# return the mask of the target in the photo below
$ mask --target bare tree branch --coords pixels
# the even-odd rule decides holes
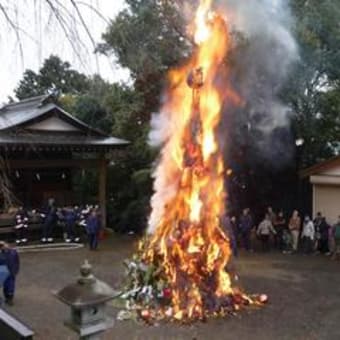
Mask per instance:
[[[60,13],[56,7],[54,5],[51,0],[44,0],[49,6],[60,25],[75,54],[76,54],[83,67],[85,67],[85,65],[81,56],[79,52],[69,34],[68,28],[67,24],[64,19],[60,14]]]
[[[20,35],[19,33],[19,29],[18,27],[9,16],[7,11],[0,2],[0,10],[3,14],[6,20],[13,29],[16,35],[18,44],[19,46],[19,50],[22,62],[24,59],[23,48]]]
[[[52,0],[55,1],[58,6],[64,11],[64,13],[60,13],[60,16],[63,20],[69,31],[70,32],[75,35],[75,41],[78,43],[88,52],[87,46],[83,42],[81,38],[77,29],[72,30],[72,25],[67,23],[66,19],[68,18],[70,21],[74,21],[75,23],[75,28],[77,24],[76,17],[68,10],[69,9],[58,0]],[[43,0],[45,1],[47,0]]]
[[[106,24],[110,24],[110,21],[105,18],[95,7],[89,4],[82,1],[79,1],[75,2],[79,5],[81,5],[87,7],[101,18]]]
[[[92,43],[94,51],[96,48],[96,43],[85,21],[77,5],[74,0],[70,0],[77,13],[80,20],[88,36]],[[99,70],[99,64],[97,54],[95,54],[95,57],[97,70]]]

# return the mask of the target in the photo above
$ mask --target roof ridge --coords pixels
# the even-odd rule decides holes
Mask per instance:
[[[31,104],[38,102],[42,103],[48,98],[52,96],[51,94],[45,94],[43,95],[42,95],[26,98],[22,100],[16,102],[5,104],[7,105],[2,106],[0,110],[6,110],[6,108],[10,108],[23,105],[30,103],[33,103]]]

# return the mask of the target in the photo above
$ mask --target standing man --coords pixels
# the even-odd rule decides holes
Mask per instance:
[[[294,210],[292,215],[289,221],[289,225],[288,226],[291,233],[292,239],[292,244],[293,252],[297,252],[298,248],[300,231],[301,229],[301,219],[297,210]]]
[[[64,221],[65,219],[66,233],[66,237],[65,241],[68,243],[73,242],[76,240],[75,233],[75,228],[77,217],[77,213],[74,208],[70,207],[65,207],[63,211]]]
[[[303,250],[305,254],[310,254],[313,250],[313,245],[315,233],[314,223],[313,222],[308,215],[306,215],[304,220],[301,238],[303,245]]]
[[[92,209],[89,216],[86,221],[86,229],[88,236],[89,246],[90,250],[96,250],[98,246],[98,239],[100,228],[100,221],[98,217],[97,213],[95,209]]]
[[[328,242],[330,225],[327,222],[325,217],[322,217],[321,224],[320,222],[319,228],[320,236],[319,249],[318,249],[320,252],[325,254],[330,255],[329,251]]]
[[[45,218],[43,225],[43,233],[41,241],[42,243],[46,243],[47,242],[51,243],[54,241],[53,236],[53,228],[57,221],[57,210],[55,206],[55,202],[53,198],[50,198],[48,202],[48,206],[45,212],[46,213],[41,216]]]
[[[322,222],[323,217],[321,212],[318,212],[313,222],[314,222],[315,232],[315,236],[314,251],[317,252],[319,251],[320,245],[321,234],[320,230],[320,226]]]
[[[12,248],[4,241],[0,241],[0,265],[6,265],[8,269],[9,274],[3,285],[3,292],[5,299],[6,304],[13,305],[13,301],[15,292],[15,284],[17,273],[18,275],[20,265],[19,256],[16,250]]]
[[[275,242],[275,247],[279,250],[281,251],[284,250],[284,246],[283,237],[284,232],[287,226],[286,225],[286,220],[285,218],[282,210],[280,210],[276,217],[276,218],[273,225],[276,232],[276,234],[274,238]]]
[[[242,214],[240,217],[239,224],[240,233],[242,241],[243,246],[247,251],[251,251],[251,231],[253,227],[253,222],[252,217],[251,217],[249,208],[244,208]]]

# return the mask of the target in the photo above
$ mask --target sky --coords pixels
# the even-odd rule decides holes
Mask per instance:
[[[20,29],[16,32],[6,20],[2,12],[0,12],[0,65],[2,66],[0,74],[0,104],[5,102],[9,96],[14,96],[14,90],[26,69],[39,70],[44,60],[52,54],[57,55],[63,60],[71,63],[72,67],[83,73],[90,74],[98,73],[105,79],[112,81],[119,81],[128,79],[128,72],[118,66],[113,57],[95,56],[93,44],[84,29],[70,0],[53,0],[58,9],[65,19],[64,23],[68,27],[67,31],[72,44],[68,40],[59,22],[52,12],[46,0],[1,0],[13,24]],[[100,43],[102,34],[105,30],[109,20],[115,17],[119,11],[125,7],[124,0],[76,0],[79,9],[96,43]],[[104,18],[98,15],[97,10]],[[91,5],[96,11],[91,10]]]

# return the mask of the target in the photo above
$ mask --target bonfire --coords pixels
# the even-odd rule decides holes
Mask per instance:
[[[170,71],[166,100],[161,112],[168,122],[168,135],[163,147],[159,163],[155,173],[155,191],[152,201],[153,210],[150,217],[148,235],[140,243],[137,254],[130,260],[126,262],[127,272],[127,280],[125,290],[122,296],[127,302],[127,309],[134,311],[145,320],[154,320],[165,319],[186,321],[201,320],[234,312],[243,307],[262,305],[266,300],[266,295],[247,295],[237,288],[236,275],[230,270],[231,252],[229,238],[221,224],[225,211],[226,194],[224,184],[227,171],[223,160],[221,147],[217,137],[217,130],[220,120],[222,105],[227,101],[237,104],[240,100],[229,84],[224,62],[230,50],[231,38],[226,19],[220,14],[212,11],[211,0],[202,0],[197,10],[193,26],[196,49],[188,63],[180,68]]]

